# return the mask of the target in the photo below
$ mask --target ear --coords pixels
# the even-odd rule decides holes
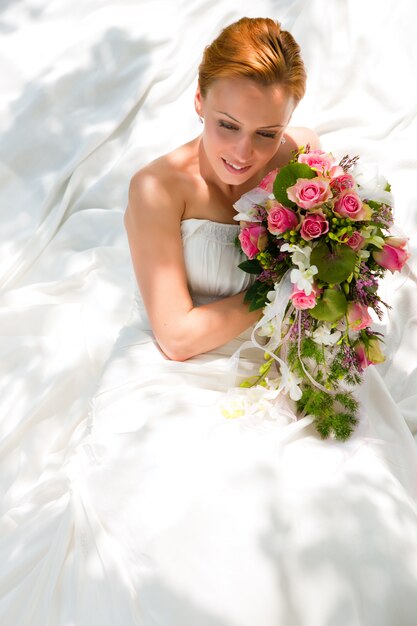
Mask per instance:
[[[196,93],[195,92],[194,103],[195,109],[198,116],[202,117],[203,112],[202,105],[202,98],[199,84],[197,84]]]

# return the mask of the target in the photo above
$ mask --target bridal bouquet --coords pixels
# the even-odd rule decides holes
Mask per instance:
[[[405,238],[390,236],[389,229],[393,225],[392,200],[389,183],[380,175],[370,182],[358,165],[358,157],[344,157],[337,165],[332,154],[319,150],[310,151],[308,146],[296,153],[288,165],[267,175],[255,189],[245,194],[235,205],[241,228],[236,242],[248,259],[238,267],[257,276],[245,296],[251,310],[263,307],[263,316],[254,328],[251,343],[265,351],[265,361],[257,375],[240,385],[253,388],[250,395],[260,405],[266,402],[270,407],[281,393],[287,394],[295,403],[297,416],[311,415],[321,436],[346,440],[357,422],[358,403],[353,392],[367,366],[384,361],[380,334],[372,330],[371,309],[381,320],[383,303],[377,293],[378,281],[386,271],[400,271],[409,257]],[[245,414],[241,405],[237,411],[223,410],[226,417]]]

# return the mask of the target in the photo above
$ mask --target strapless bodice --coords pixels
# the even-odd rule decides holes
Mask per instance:
[[[239,232],[239,225],[215,222],[207,219],[189,218],[181,221],[181,230],[184,253],[184,258],[189,289],[194,303],[197,306],[238,293],[248,288],[252,280],[252,276],[241,270],[238,266],[246,257],[234,243]],[[135,299],[143,324],[149,327],[140,293],[136,290]]]
[[[184,251],[184,255],[189,287],[194,303],[198,305],[237,293],[247,288],[250,283],[250,276],[237,266],[246,258],[235,243],[239,230],[239,225],[214,222],[206,219],[191,218],[181,222],[181,228]]]

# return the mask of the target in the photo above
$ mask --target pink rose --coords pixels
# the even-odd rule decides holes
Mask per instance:
[[[276,168],[267,174],[261,181],[258,185],[258,187],[270,193],[272,193],[273,189],[273,184],[277,175],[279,168]]]
[[[298,289],[294,284],[292,293],[290,297],[295,308],[300,310],[311,309],[315,307],[317,298],[321,292],[314,284],[313,289],[310,295],[307,295],[304,290]]]
[[[265,227],[256,223],[252,223],[245,227],[240,231],[239,238],[243,252],[247,255],[249,259],[253,259],[257,254],[266,248],[268,241],[267,231]]]
[[[388,237],[385,241],[383,248],[372,253],[374,259],[380,266],[389,270],[393,273],[395,271],[400,271],[410,257],[410,256],[406,248],[408,240],[406,238]]]
[[[344,243],[356,251],[362,249],[366,242],[365,238],[361,235],[359,231],[354,231],[350,236],[346,235],[345,238]]]
[[[328,176],[332,179],[336,178],[345,174],[345,172],[342,166],[338,165],[333,165],[330,169],[328,173]]]
[[[335,177],[333,177],[330,183],[330,187],[334,193],[340,193],[347,189],[355,189],[356,183],[353,177],[350,174],[344,173],[342,175],[338,175]]]
[[[344,190],[336,201],[334,207],[334,212],[338,214],[339,216],[348,218],[354,221],[360,221],[367,218],[368,214],[359,196],[349,188]]]
[[[347,310],[347,317],[349,328],[355,331],[363,330],[371,325],[373,321],[368,311],[368,307],[358,302],[349,302]]]
[[[267,218],[268,226],[268,230],[273,234],[280,234],[288,230],[295,228],[298,224],[298,218],[295,212],[286,208],[277,201],[267,202],[267,208],[268,214]]]
[[[307,214],[303,220],[300,233],[303,239],[308,241],[312,239],[317,238],[329,231],[329,224],[324,215],[320,211],[312,214]]]
[[[366,368],[367,366],[379,363],[383,363],[385,361],[385,357],[382,351],[380,343],[377,338],[372,336],[367,336],[366,342],[362,341],[358,341],[355,346],[355,351],[359,361],[359,365],[362,370]]]
[[[332,195],[329,185],[329,181],[319,177],[308,179],[299,178],[295,184],[287,189],[287,194],[289,199],[294,202],[300,207],[306,209],[312,209],[326,202]]]
[[[311,168],[315,170],[320,173],[328,172],[334,163],[335,160],[332,154],[326,152],[322,150],[314,150],[309,152],[298,156],[298,162],[307,164]]]

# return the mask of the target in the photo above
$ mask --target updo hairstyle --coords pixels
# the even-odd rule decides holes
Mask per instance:
[[[250,78],[264,85],[269,85],[277,83],[284,87],[297,103],[301,100],[305,92],[306,84],[306,73],[299,46],[289,32],[281,29],[280,23],[268,18],[250,18],[244,17],[223,29],[219,35],[204,51],[202,61],[199,67],[199,82],[201,95],[205,97],[210,86],[215,80],[221,78],[244,77]]]

